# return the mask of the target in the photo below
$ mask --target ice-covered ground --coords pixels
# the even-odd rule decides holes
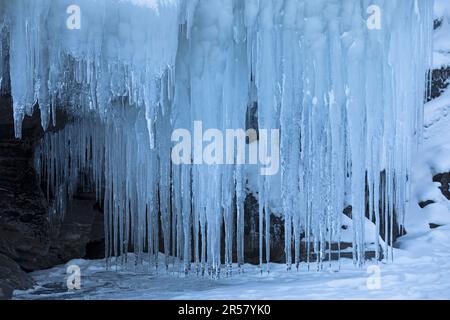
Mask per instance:
[[[187,299],[311,299],[450,299],[450,227],[440,227],[415,238],[406,238],[400,242],[405,249],[396,250],[395,263],[379,263],[380,287],[376,286],[376,271],[369,262],[363,269],[355,268],[350,259],[342,259],[340,272],[335,272],[339,266],[334,262],[331,268],[319,272],[315,270],[307,271],[303,265],[302,270],[286,272],[284,265],[272,265],[270,274],[259,274],[257,267],[246,265],[244,274],[237,274],[232,277],[213,280],[206,277],[182,276],[177,273],[136,273],[132,271],[105,271],[104,261],[91,261],[77,260],[69,262],[66,266],[62,266],[46,271],[36,272],[33,276],[39,284],[35,289],[27,292],[16,292],[15,299]],[[67,278],[66,267],[75,263],[81,267],[81,291],[68,291],[66,284]]]

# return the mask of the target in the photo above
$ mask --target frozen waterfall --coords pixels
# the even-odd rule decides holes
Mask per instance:
[[[12,92],[16,134],[20,138],[22,120],[38,105],[44,129],[55,122],[57,111],[66,112],[71,120],[62,131],[46,134],[36,155],[36,164],[49,193],[55,197],[54,218],[62,219],[68,202],[80,184],[93,186],[104,209],[107,257],[122,256],[132,250],[138,262],[147,255],[158,265],[158,252],[165,251],[167,266],[172,256],[182,272],[197,271],[217,275],[222,271],[231,272],[232,263],[244,264],[245,242],[257,240],[261,270],[269,269],[271,215],[283,216],[286,264],[289,268],[305,263],[314,252],[319,267],[331,257],[331,244],[341,242],[343,210],[351,206],[353,260],[358,266],[364,262],[367,243],[366,222],[374,224],[376,232],[370,242],[374,244],[377,259],[390,257],[394,228],[400,227],[409,206],[411,163],[421,137],[426,74],[431,63],[433,16],[433,0],[51,0],[0,0],[0,83],[3,92]],[[192,149],[199,148],[212,157],[212,162],[197,161],[198,151],[185,155],[193,164],[174,164],[173,158],[174,134],[179,129],[192,134]],[[258,199],[257,229],[253,235],[245,233],[245,198],[251,193]],[[256,163],[239,163],[239,157],[250,159],[256,150],[274,157],[279,150],[279,170],[273,174],[262,174],[270,159],[263,157]],[[244,148],[234,141],[217,141],[232,129],[236,133],[252,128],[256,134],[247,138]],[[229,152],[222,163],[218,154],[226,143]],[[271,130],[280,130],[279,140],[270,135]],[[196,135],[198,121],[205,135]],[[253,125],[249,119],[252,110],[256,112]]]

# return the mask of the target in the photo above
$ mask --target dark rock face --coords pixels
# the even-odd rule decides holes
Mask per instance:
[[[244,233],[248,241],[245,241],[244,248],[244,255],[246,263],[259,264],[259,204],[255,197],[250,193],[246,198],[244,207],[245,213],[245,220]],[[285,263],[285,254],[284,219],[271,213],[270,220],[271,218],[270,233],[270,259],[272,262]],[[265,248],[263,251],[263,261],[265,261]],[[263,234],[263,243],[265,243],[265,234]]]
[[[8,298],[14,288],[22,288],[21,283],[14,277],[24,275],[23,271],[33,271],[48,268],[76,258],[100,258],[104,257],[103,234],[103,215],[96,202],[94,195],[89,193],[79,193],[69,207],[64,220],[58,225],[50,225],[49,220],[47,199],[38,183],[33,165],[33,156],[36,144],[44,133],[41,128],[39,111],[35,112],[32,117],[26,117],[23,124],[23,138],[19,140],[14,139],[14,133],[11,98],[3,95],[0,99],[0,282],[4,297]],[[65,123],[64,116],[59,114],[58,119],[59,125]],[[57,127],[50,130],[58,130]]]
[[[57,265],[75,258],[85,258],[98,259],[104,257],[104,240],[103,215],[96,205],[95,195],[91,193],[79,193],[74,198],[66,214],[63,222],[59,226],[55,226],[51,233],[51,243],[48,255],[48,263],[51,265]]]
[[[445,90],[449,85],[448,79],[450,79],[450,67],[445,68],[443,66],[441,69],[437,69],[432,71],[432,77],[431,92],[429,92],[429,95],[427,100],[430,101],[440,96]]]
[[[444,196],[449,200],[450,200],[450,173],[444,173],[436,175],[433,178],[433,182],[437,182],[441,184],[441,185],[439,188]]]
[[[247,108],[246,117],[246,130],[254,130],[256,134],[256,137],[247,137],[247,142],[248,144],[254,142],[252,141],[257,140],[259,139],[259,135],[258,114],[258,103],[256,102],[252,102],[254,103],[249,104]]]
[[[10,99],[1,99],[0,104],[2,109],[0,113],[0,216],[0,252],[13,259],[25,270],[36,270],[46,266],[44,261],[50,247],[49,226],[47,215],[47,206],[42,192],[38,184],[32,161],[35,141],[32,137],[39,138],[42,134],[39,128],[39,115],[37,114],[24,120],[24,138],[21,142],[13,138],[12,111],[4,106],[10,104]]]
[[[424,201],[419,202],[419,204],[418,204],[421,209],[422,207],[422,209],[436,202],[432,200],[428,200]]]
[[[430,101],[440,96],[446,89],[449,85],[450,73],[450,67],[442,67],[438,69],[431,70],[431,86],[428,80],[428,86],[431,90],[427,90],[427,101]],[[434,20],[434,30],[439,29],[442,25],[442,19]]]
[[[0,254],[0,300],[10,299],[14,290],[26,290],[31,288],[34,286],[34,282],[32,278],[25,272],[24,272],[16,262],[4,255]]]

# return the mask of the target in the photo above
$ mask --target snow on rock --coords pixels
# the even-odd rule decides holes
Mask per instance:
[[[435,19],[441,19],[445,17],[446,18],[450,17],[450,3],[446,0],[435,0],[434,3],[434,15]]]
[[[434,69],[438,69],[442,67],[450,67],[450,42],[448,38],[448,34],[450,34],[450,5],[449,1],[445,0],[435,0],[434,11],[435,19],[439,21],[439,25],[437,29],[434,33],[434,37],[433,41],[434,47],[434,52],[433,61]]]
[[[431,238],[435,235],[443,232],[429,229],[437,227],[441,230],[445,230],[450,221],[450,205],[448,200],[440,189],[440,183],[435,181],[436,176],[450,172],[450,136],[449,132],[450,120],[449,114],[450,108],[450,90],[447,88],[436,98],[426,103],[424,111],[424,135],[413,165],[412,176],[413,192],[411,205],[406,223],[408,234],[405,238],[406,243],[412,243],[408,246],[400,245],[403,249],[413,248],[414,238],[418,244],[425,239]],[[444,63],[435,57],[445,53],[449,58],[450,46],[449,32],[450,12],[450,2],[443,0],[435,0],[435,19],[442,21],[440,26],[434,32],[434,68],[449,67],[449,63]],[[425,204],[424,208],[419,207],[419,203]],[[434,250],[430,245],[429,250]],[[442,82],[446,81],[445,77]]]
[[[74,117],[74,122],[61,132],[47,135],[36,157],[36,165],[45,169],[42,175],[62,204],[56,212],[62,216],[66,202],[77,182],[80,172],[88,172],[104,205],[108,256],[124,256],[132,244],[139,261],[148,254],[153,262],[158,264],[159,238],[162,234],[167,267],[169,256],[175,256],[186,273],[192,269],[218,275],[224,261],[230,273],[235,242],[238,266],[243,264],[244,222],[243,204],[249,175],[245,166],[212,164],[176,165],[171,163],[171,133],[180,127],[194,133],[194,121],[202,121],[203,127],[217,132],[245,128],[247,106],[256,104],[259,130],[280,129],[281,143],[272,143],[272,151],[279,146],[281,167],[277,175],[256,175],[259,206],[259,226],[260,268],[270,260],[270,215],[275,209],[285,216],[286,265],[299,264],[301,243],[318,254],[320,265],[329,253],[327,243],[341,241],[342,208],[352,205],[352,235],[354,263],[361,265],[365,257],[366,233],[373,236],[378,259],[382,220],[388,240],[383,245],[384,257],[389,256],[388,245],[392,246],[394,219],[402,225],[410,198],[412,156],[422,135],[425,75],[431,63],[433,1],[376,1],[383,18],[379,29],[368,28],[368,5],[366,0],[330,0],[238,1],[222,0],[136,1],[76,0],[83,14],[80,30],[67,29],[61,15],[73,1],[53,1],[0,0],[9,46],[9,66],[17,136],[21,134],[21,122],[37,101],[41,110],[43,128],[47,127],[55,108],[62,107]],[[366,230],[366,194],[369,218],[374,222],[374,232]]]
[[[22,300],[46,299],[73,300],[87,299],[92,300],[112,299],[117,300],[203,300],[207,299],[230,300],[302,300],[383,299],[450,299],[450,282],[448,278],[450,243],[450,229],[442,230],[437,229],[422,237],[404,242],[410,254],[403,250],[395,252],[396,262],[389,264],[382,263],[370,265],[371,269],[356,269],[350,259],[343,259],[339,262],[333,261],[330,271],[308,272],[305,267],[300,271],[286,272],[285,266],[271,263],[271,274],[260,275],[257,266],[245,265],[245,273],[237,273],[232,277],[224,277],[215,281],[205,277],[186,277],[171,269],[166,273],[158,273],[145,262],[142,268],[137,268],[133,265],[127,268],[119,266],[115,271],[104,271],[104,261],[71,261],[67,265],[33,273],[33,277],[37,283],[34,289],[25,291],[15,291],[13,299]],[[68,290],[66,285],[68,277],[67,268],[71,265],[79,265],[81,273],[81,290]],[[369,270],[378,270],[380,278],[379,287],[369,286],[375,274]]]
[[[406,221],[406,228],[409,234],[422,234],[428,232],[430,228],[430,223],[438,225],[447,225],[450,221],[450,205],[448,200],[439,189],[439,183],[433,181],[433,177],[439,174],[450,172],[450,147],[449,143],[450,139],[449,131],[450,119],[448,113],[450,109],[450,90],[447,89],[441,96],[431,101],[425,105],[425,119],[424,140],[419,149],[413,168],[413,200],[411,206],[410,212]],[[418,204],[424,201],[434,201],[424,208],[420,208]]]

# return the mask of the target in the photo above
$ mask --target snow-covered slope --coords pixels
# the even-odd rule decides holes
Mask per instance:
[[[433,40],[434,45],[434,49],[433,64],[435,69],[450,66],[450,45],[448,39],[450,32],[450,2],[445,0],[435,0],[434,12],[435,20],[438,21],[439,27],[434,33]]]
[[[410,212],[406,220],[406,228],[408,232],[408,238],[419,236],[430,233],[430,224],[439,226],[450,225],[450,201],[444,196],[439,188],[442,185],[438,182],[433,182],[433,177],[437,175],[450,172],[450,94],[450,90],[447,90],[439,97],[425,105],[425,122],[424,141],[420,148],[414,164],[413,175],[413,198],[416,200],[412,202]],[[418,204],[425,202],[430,201],[434,202],[421,209]]]
[[[406,226],[410,238],[414,235],[423,234],[430,231],[430,224],[441,226],[450,224],[450,203],[439,189],[441,183],[432,181],[434,176],[450,172],[450,91],[448,87],[440,96],[432,100],[425,105],[424,130],[424,137],[414,162],[413,177],[413,196],[416,200],[412,202],[411,213],[406,221]],[[443,0],[435,0],[435,19],[440,22],[434,32],[434,69],[449,68],[450,48],[450,2]],[[434,202],[421,209],[418,204],[427,201]]]

